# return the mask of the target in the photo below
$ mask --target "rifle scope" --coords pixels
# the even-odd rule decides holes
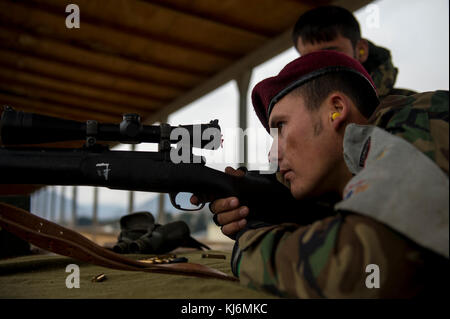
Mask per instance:
[[[170,140],[171,144],[183,143],[188,141],[183,140],[184,136],[177,134],[170,135],[174,129],[184,128],[189,134],[189,142],[191,147],[204,148],[207,144],[209,149],[218,149],[221,144],[221,132],[217,119],[206,124],[171,126],[167,124],[155,125],[143,125],[139,115],[134,113],[124,114],[121,124],[102,124],[92,120],[81,122],[14,110],[13,108],[6,106],[0,120],[0,141],[4,144],[33,144],[80,140],[86,140],[88,146],[94,145],[96,141],[114,141],[129,144],[137,144],[142,142],[153,143],[159,143],[164,139]]]

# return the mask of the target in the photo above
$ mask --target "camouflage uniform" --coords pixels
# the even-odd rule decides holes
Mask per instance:
[[[440,254],[419,244],[417,240],[369,216],[337,208],[334,215],[303,226],[290,223],[274,225],[260,225],[256,222],[249,221],[247,229],[238,234],[233,252],[232,267],[234,274],[240,278],[241,283],[249,287],[263,289],[283,297],[310,298],[406,298],[417,296],[428,296],[441,297],[442,293],[448,294],[446,286],[441,283],[448,283],[448,245],[444,254]],[[448,186],[448,152],[449,148],[448,131],[449,95],[447,91],[437,91],[408,96],[391,96],[383,101],[370,119],[370,123],[382,128],[388,132],[405,140],[415,146],[414,150],[426,159],[425,155],[432,160],[431,165],[445,177]],[[368,289],[366,283],[369,273],[365,270],[368,264],[377,264],[380,270],[380,288]],[[446,225],[448,230],[448,200],[447,198]],[[411,194],[405,194],[405,201],[410,200]],[[400,219],[405,221],[411,216],[407,215]],[[430,237],[433,233],[433,229],[429,229]],[[397,225],[402,226],[401,220]]]
[[[369,73],[377,88],[380,100],[382,100],[389,95],[408,95],[416,94],[416,92],[405,89],[394,88],[398,72],[398,68],[395,67],[392,62],[390,52],[386,49],[381,47],[375,46],[372,42],[368,41],[369,45],[369,55],[367,61],[363,65]]]

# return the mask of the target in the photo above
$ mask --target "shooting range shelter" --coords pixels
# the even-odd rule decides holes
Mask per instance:
[[[37,113],[80,121],[95,120],[100,122],[119,123],[124,113],[139,113],[145,125],[165,121],[169,115],[232,80],[236,81],[239,91],[239,126],[245,130],[247,126],[247,97],[252,69],[292,46],[291,33],[294,23],[303,12],[320,5],[335,4],[354,11],[371,2],[367,0],[316,1],[308,0],[121,0],[76,0],[80,13],[80,28],[68,28],[65,22],[70,13],[65,10],[70,2],[54,0],[0,0],[0,104],[11,106],[18,110]],[[0,185],[0,197],[11,194],[28,196],[42,185]],[[82,142],[57,143],[57,147],[80,147]],[[208,290],[199,289],[196,297],[210,297]],[[211,265],[223,269],[229,269],[229,255],[222,265]],[[15,268],[9,263],[0,267],[7,272]],[[92,293],[95,298],[105,296],[100,290]],[[72,222],[76,216],[76,201],[72,209]],[[231,297],[222,289],[223,294],[211,297]],[[131,211],[133,206],[131,193],[129,206]],[[246,296],[236,291],[235,297]],[[249,294],[255,299],[262,295]],[[158,296],[145,293],[146,297]],[[0,297],[6,297],[4,290]],[[119,298],[125,295],[114,295]],[[38,262],[43,265],[50,263]]]

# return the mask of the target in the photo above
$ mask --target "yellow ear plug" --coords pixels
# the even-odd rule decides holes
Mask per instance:
[[[364,49],[360,49],[359,53],[360,53],[361,56],[364,55],[365,51]]]
[[[333,121],[342,114],[338,113],[340,112],[334,112],[331,117]]]

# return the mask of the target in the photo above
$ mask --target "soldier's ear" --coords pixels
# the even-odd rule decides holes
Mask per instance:
[[[331,94],[328,98],[328,108],[326,116],[328,121],[334,130],[338,131],[346,124],[349,117],[350,106],[348,98],[343,94],[339,92],[336,92]]]
[[[360,39],[357,44],[355,48],[355,55],[357,59],[360,63],[363,63],[367,61],[369,54],[369,48],[368,41],[365,39]]]

